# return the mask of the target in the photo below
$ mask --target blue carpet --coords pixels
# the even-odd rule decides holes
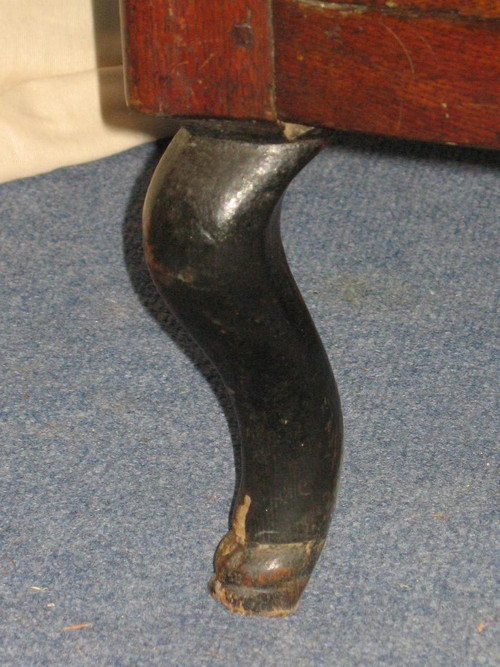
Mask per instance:
[[[232,615],[206,593],[214,549],[226,530],[234,480],[231,428],[235,427],[217,376],[169,316],[151,284],[141,254],[140,211],[145,190],[162,146],[150,144],[107,159],[4,185],[0,188],[2,288],[2,419],[0,459],[0,665],[432,665],[499,665],[497,561],[498,400],[498,281],[500,188],[499,154],[343,136],[309,165],[290,187],[284,205],[283,233],[290,263],[331,358],[343,401],[346,435],[341,491],[327,544],[296,614],[286,619],[251,619]]]

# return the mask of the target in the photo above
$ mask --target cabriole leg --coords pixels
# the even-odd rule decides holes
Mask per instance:
[[[241,436],[241,479],[230,530],[218,546],[210,591],[230,610],[246,614],[281,616],[294,610],[323,546],[332,513],[342,450],[342,417],[336,386],[324,348],[288,267],[281,242],[279,226],[281,197],[290,181],[324,145],[324,139],[312,133],[294,141],[228,138],[183,129],[177,134],[161,160],[148,191],[144,215],[145,250],[151,274],[166,303],[218,368],[235,405]]]

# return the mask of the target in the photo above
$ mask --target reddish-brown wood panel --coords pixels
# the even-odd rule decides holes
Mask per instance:
[[[425,13],[436,15],[446,13],[450,14],[450,18],[470,17],[487,18],[500,18],[500,0],[344,0],[340,3],[336,0],[322,0],[324,4],[342,4],[364,11],[368,8],[376,7],[387,13],[400,13],[404,11],[410,11],[414,14]]]
[[[274,0],[276,96],[278,115],[288,121],[410,138],[500,148],[500,21],[468,19],[428,14],[387,14],[376,10],[360,11],[328,4],[290,0]]]
[[[270,0],[121,0],[122,21],[128,102],[131,107],[143,112],[172,116],[253,119],[275,119],[271,33]]]

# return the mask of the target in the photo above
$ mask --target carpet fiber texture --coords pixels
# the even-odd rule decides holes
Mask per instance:
[[[283,234],[289,260],[332,362],[343,401],[346,437],[341,489],[328,541],[297,612],[287,619],[256,619],[232,615],[206,593],[214,549],[226,530],[234,483],[232,436],[235,425],[217,375],[169,315],[155,291],[142,258],[140,212],[148,180],[164,146],[152,143],[111,158],[0,186],[2,288],[0,482],[0,665],[432,665],[499,665],[498,552],[498,282],[500,187],[498,154],[341,136],[302,172],[287,191],[283,213]]]

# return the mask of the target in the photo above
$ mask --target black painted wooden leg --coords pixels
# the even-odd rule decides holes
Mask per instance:
[[[342,447],[342,417],[336,386],[325,351],[288,267],[280,239],[279,222],[281,197],[292,178],[324,146],[321,138],[309,137],[277,143],[216,137],[180,129],[157,168],[146,198],[144,220],[146,257],[155,282],[168,305],[216,365],[234,402],[241,431],[242,453],[241,483],[230,530],[220,543],[215,556],[215,574],[210,584],[211,593],[233,612],[273,616],[285,615],[294,610],[323,546],[334,504]]]

